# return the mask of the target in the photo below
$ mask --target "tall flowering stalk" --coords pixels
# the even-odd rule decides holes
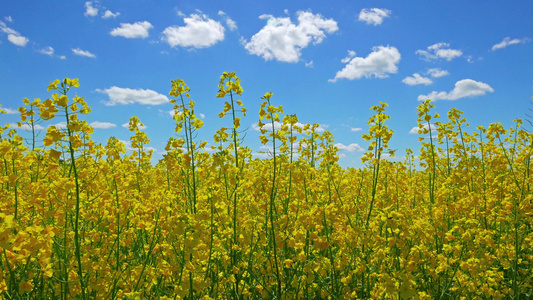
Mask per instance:
[[[239,154],[240,142],[238,128],[239,130],[241,118],[236,116],[236,112],[240,111],[243,116],[246,116],[246,111],[241,100],[235,100],[234,96],[241,96],[243,90],[241,86],[241,80],[235,74],[235,72],[223,72],[220,78],[219,85],[219,91],[216,98],[223,98],[229,95],[230,101],[225,102],[223,111],[218,114],[221,119],[231,111],[232,121],[231,137],[232,141],[231,149],[233,147],[236,174],[234,180],[235,184],[232,190],[233,196],[233,236],[230,254],[233,267],[237,267],[240,260],[239,253],[241,248],[239,244],[238,236],[238,187],[240,186],[241,172],[244,165],[243,157]],[[241,279],[241,274],[235,274],[235,281],[233,289],[235,298],[239,296],[239,287]],[[215,140],[221,141],[220,136],[228,136],[224,133],[227,128],[223,127],[219,132],[220,134],[215,136]],[[241,108],[236,109],[235,103]]]
[[[56,113],[64,113],[66,124],[66,135],[62,133],[54,126],[49,127],[44,142],[45,146],[49,146],[54,143],[61,142],[65,137],[67,144],[67,149],[70,156],[70,163],[73,172],[75,184],[75,206],[74,235],[75,255],[77,263],[77,273],[80,284],[82,299],[87,299],[86,291],[87,287],[81,259],[81,248],[82,238],[80,234],[80,213],[81,207],[80,192],[80,184],[76,159],[76,151],[84,145],[81,135],[87,125],[86,121],[82,121],[78,119],[78,114],[88,114],[91,110],[83,98],[75,96],[71,105],[67,96],[68,91],[73,87],[79,87],[78,79],[72,79],[66,78],[62,81],[56,80],[49,85],[48,90],[58,90],[60,94],[54,93],[52,99],[46,99],[40,109],[40,115],[42,119],[48,120],[54,117]],[[50,150],[52,156],[59,156],[59,152],[55,150]]]

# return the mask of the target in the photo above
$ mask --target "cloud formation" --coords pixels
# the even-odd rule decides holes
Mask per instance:
[[[118,12],[114,13],[109,10],[106,10],[103,16],[101,17],[104,19],[115,18],[119,16],[121,14]]]
[[[49,47],[44,48],[40,50],[38,50],[39,53],[51,56],[53,56],[54,52],[54,48],[49,46]]]
[[[339,149],[339,151],[346,152],[364,152],[364,150],[359,144],[355,143],[349,144],[350,145],[345,145],[341,143],[337,143],[333,145]]]
[[[226,13],[220,10],[219,9],[218,15],[222,16],[225,20],[226,24],[231,31],[238,29],[236,22],[229,17]]]
[[[496,44],[492,47],[492,51],[505,48],[510,45],[518,44],[522,43],[523,44],[528,42],[531,40],[528,38],[524,38],[520,39],[514,38],[516,39],[512,39],[509,37],[505,37],[500,43]]]
[[[493,88],[488,85],[488,84],[470,79],[463,79],[455,83],[454,89],[449,92],[440,91],[440,92],[434,91],[427,95],[418,95],[418,101],[424,101],[427,99],[431,99],[432,101],[441,100],[449,100],[453,101],[461,98],[479,96],[486,94],[488,92],[494,92]]]
[[[427,74],[434,78],[437,78],[442,77],[450,74],[449,73],[447,70],[442,70],[439,68],[432,68],[427,71]]]
[[[337,72],[335,78],[328,81],[334,82],[340,79],[347,79],[351,80],[355,79],[359,79],[363,77],[369,78],[373,77],[378,78],[385,78],[389,76],[388,74],[397,73],[398,68],[397,65],[401,59],[401,55],[397,48],[388,46],[379,46],[373,47],[373,51],[366,57],[355,57],[355,52],[349,51],[349,55],[340,62],[347,63],[347,64],[343,69]]]
[[[90,1],[86,1],[85,4],[86,10],[84,14],[86,16],[90,16],[92,17],[97,16],[98,12],[99,9],[95,7],[92,6],[92,2]]]
[[[450,45],[447,43],[437,43],[430,46],[428,46],[426,50],[417,50],[415,53],[421,56],[423,60],[427,60],[446,59],[448,62],[455,58],[462,56],[463,52],[459,50],[455,49],[449,49]]]
[[[202,48],[209,47],[224,39],[224,28],[220,22],[210,19],[204,14],[192,14],[188,17],[184,17],[185,26],[175,26],[167,27],[163,32],[164,36],[163,40],[167,42],[172,47],[180,46],[181,47]]]
[[[77,49],[72,49],[72,52],[76,55],[86,57],[92,58],[96,58],[96,55],[95,55],[88,51],[80,49],[81,48],[75,48]]]
[[[319,14],[314,14],[308,11],[298,11],[297,16],[298,24],[294,24],[289,17],[281,17],[277,18],[271,15],[262,15],[258,18],[267,20],[267,23],[259,32],[252,36],[250,42],[244,41],[244,46],[249,54],[260,56],[265,60],[274,60],[293,63],[298,62],[301,55],[301,50],[309,46],[310,43],[317,44],[321,43],[326,36],[326,32],[330,34],[338,30],[337,22],[332,19],[325,19]]]
[[[376,26],[382,24],[384,18],[389,17],[392,12],[390,10],[386,9],[375,8],[367,9],[366,8],[361,10],[359,14],[358,19],[360,21],[366,22],[367,24]]]
[[[107,94],[110,100],[103,103],[107,106],[124,105],[137,103],[143,105],[158,105],[168,103],[169,99],[164,95],[158,93],[152,90],[146,89],[137,89],[123,88],[112,86],[113,87],[104,90],[96,89],[96,92]]]
[[[116,127],[116,124],[108,122],[106,122],[94,121],[89,124],[92,128],[99,129],[107,129],[111,128]]]
[[[7,37],[8,41],[9,41],[15,45],[22,47],[26,46],[26,45],[29,41],[30,40],[26,37],[22,36],[20,33],[13,29],[7,26],[4,22],[0,21],[0,32],[7,34]],[[8,20],[8,18],[5,19],[12,23],[12,19],[10,16]]]
[[[429,85],[433,83],[433,82],[430,78],[424,77],[417,73],[414,73],[412,77],[409,77],[409,76],[403,79],[402,82],[408,85],[414,86],[415,85],[421,85],[419,84]]]
[[[137,22],[132,24],[128,23],[120,23],[121,26],[114,29],[109,33],[113,36],[121,36],[127,38],[147,38],[149,35],[149,30],[154,27],[147,21]]]

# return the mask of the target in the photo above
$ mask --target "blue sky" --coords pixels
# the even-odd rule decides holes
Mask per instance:
[[[170,81],[179,78],[186,82],[196,103],[196,113],[204,119],[205,125],[199,132],[199,138],[211,143],[214,132],[221,126],[231,127],[229,118],[219,119],[217,115],[223,108],[224,100],[216,98],[219,76],[225,71],[234,71],[241,78],[244,91],[241,98],[250,113],[240,123],[249,129],[244,143],[256,151],[262,150],[255,125],[262,94],[272,92],[273,105],[283,104],[286,114],[297,114],[301,123],[318,123],[336,137],[343,166],[361,166],[360,158],[368,145],[360,136],[368,131],[367,119],[373,114],[369,107],[382,101],[388,103],[387,113],[392,116],[387,125],[395,131],[389,146],[398,150],[398,160],[403,157],[405,148],[419,149],[418,136],[411,131],[416,125],[416,108],[422,99],[431,98],[443,119],[452,106],[462,111],[472,127],[499,122],[510,128],[513,119],[526,117],[533,94],[533,26],[531,1],[250,1],[55,1],[1,0],[0,5],[0,103],[12,113],[2,115],[1,123],[13,123],[19,120],[17,109],[23,98],[50,98],[52,93],[46,91],[47,84],[57,78],[79,78],[80,86],[74,92],[84,97],[93,110],[85,119],[95,127],[94,140],[104,144],[111,135],[127,141],[131,134],[123,125],[135,114],[145,125],[156,160],[160,158],[169,137],[173,136],[174,122],[169,112],[173,109],[169,101]],[[53,120],[40,126],[54,125],[63,120]]]

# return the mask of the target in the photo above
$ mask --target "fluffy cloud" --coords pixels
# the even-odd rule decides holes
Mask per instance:
[[[107,129],[111,128],[116,127],[116,124],[108,122],[105,122],[95,121],[88,124],[92,127],[98,129]]]
[[[510,37],[506,37],[500,43],[496,44],[492,47],[492,51],[499,50],[497,49],[502,49],[510,45],[522,43],[526,43],[530,41],[530,39],[528,38],[519,39],[515,38],[516,39],[511,39]]]
[[[148,22],[144,21],[142,22],[137,22],[132,24],[128,23],[120,23],[121,26],[112,30],[110,33],[113,36],[121,36],[127,38],[148,38],[149,34],[148,30],[154,27]]]
[[[362,131],[362,128],[358,128],[350,127],[350,131],[353,132],[357,132]]]
[[[225,20],[226,24],[231,31],[233,31],[237,29],[238,28],[236,22],[229,17],[226,13],[220,10],[219,9],[218,15],[222,16]]]
[[[402,80],[403,83],[413,86],[414,85],[421,85],[419,84],[429,85],[433,83],[434,82],[430,79],[426,77],[424,77],[417,73],[414,73],[412,77],[407,77]]]
[[[273,59],[284,62],[298,62],[301,55],[301,49],[308,47],[309,43],[317,44],[321,43],[326,36],[326,32],[330,34],[338,30],[337,22],[332,19],[325,19],[319,14],[314,14],[308,11],[297,11],[298,24],[293,24],[289,17],[282,17],[276,18],[271,15],[262,15],[258,18],[268,20],[266,25],[257,33],[253,36],[249,42],[244,41],[244,46],[248,53],[259,56],[268,61]]]
[[[417,50],[415,54],[421,55],[425,60],[446,59],[448,62],[457,57],[459,57],[463,54],[462,51],[455,49],[450,49],[448,43],[437,43],[427,47],[427,50]]]
[[[118,12],[114,13],[109,10],[106,10],[103,16],[101,17],[104,19],[115,18],[121,14]]]
[[[427,95],[419,95],[418,98],[419,101],[424,101],[427,99],[431,99],[432,101],[441,100],[456,100],[461,98],[479,96],[486,94],[488,92],[494,92],[493,88],[487,84],[482,82],[475,81],[471,79],[464,79],[456,82],[454,89],[448,93],[443,91],[440,92],[434,91]]]
[[[366,24],[371,24],[375,26],[380,25],[383,21],[383,19],[390,16],[391,12],[390,10],[377,8],[373,8],[369,9],[363,9],[360,11],[358,19],[361,21],[368,23]]]
[[[437,78],[442,77],[450,74],[449,73],[447,70],[442,70],[439,68],[432,68],[428,70],[427,73],[429,75],[432,77]]]
[[[51,56],[54,54],[54,48],[50,47],[45,47],[47,48],[44,48],[40,50],[38,50],[39,53]]]
[[[29,41],[29,39],[25,37],[19,35],[9,34],[8,36],[8,40],[12,43],[18,46],[24,47]]]
[[[85,50],[79,49],[81,48],[75,48],[77,49],[72,49],[72,51],[75,55],[87,57],[91,58],[95,58],[96,56],[90,52]]]
[[[333,145],[339,149],[339,151],[346,152],[362,152],[365,150],[358,144],[354,143],[347,145],[345,145],[341,143],[337,143]]]
[[[104,103],[107,106],[113,106],[118,104],[123,105],[132,104],[136,103],[144,105],[158,105],[168,103],[169,99],[164,95],[158,93],[152,90],[146,89],[137,89],[123,88],[112,86],[113,87],[104,90],[98,89],[95,91],[100,93],[107,94],[110,100]]]
[[[203,48],[211,46],[224,39],[224,28],[220,22],[209,19],[206,15],[192,14],[188,17],[184,17],[185,26],[174,26],[168,27],[163,31],[164,37],[163,39],[172,47],[178,46],[182,47]]]
[[[376,78],[384,78],[388,77],[388,73],[396,73],[398,69],[397,65],[401,59],[401,55],[397,48],[388,46],[379,46],[373,48],[373,51],[366,58],[360,57],[355,57],[355,52],[349,50],[349,56],[341,61],[348,64],[343,69],[337,72],[335,78],[328,81],[334,82],[340,79],[345,78],[351,80],[365,77],[369,78],[373,76]]]
[[[29,39],[21,35],[20,34],[20,33],[13,29],[7,26],[4,22],[0,21],[0,31],[7,34],[7,39],[12,43],[15,45],[23,47],[29,42]],[[12,22],[12,20],[10,17],[9,21]]]
[[[90,16],[92,17],[97,16],[98,12],[98,8],[93,7],[91,1],[86,1],[85,4],[86,10],[84,14],[86,16]]]

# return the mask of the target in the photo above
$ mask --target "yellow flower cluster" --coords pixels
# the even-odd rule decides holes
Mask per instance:
[[[236,116],[235,106],[242,107],[242,101],[232,99],[243,92],[235,73],[223,73],[217,97],[230,96],[221,113],[233,115],[233,126],[221,127],[214,136],[217,152],[204,151],[207,141],[197,141],[195,131],[202,129],[203,122],[195,116],[189,88],[179,79],[171,83],[177,135],[169,139],[164,158],[155,165],[150,164],[152,152],[145,147],[150,142],[138,117],[130,118],[132,152],[127,153],[125,145],[113,137],[103,146],[91,141],[92,128],[80,117],[91,110],[81,97],[67,98],[70,88],[79,86],[78,79],[55,80],[47,88],[58,92],[45,101],[25,99],[19,113],[28,126],[57,117],[64,117],[65,128],[49,126],[41,142],[33,134],[26,148],[24,139],[5,125],[0,133],[0,297],[8,299],[409,299],[528,299],[533,289],[533,226],[533,179],[532,175],[533,135],[522,129],[518,119],[514,128],[506,129],[498,123],[472,132],[461,112],[452,108],[446,122],[429,122],[440,117],[431,113],[432,104],[424,101],[417,110],[422,144],[417,160],[409,148],[404,162],[390,162],[385,155],[393,131],[386,126],[385,102],[371,108],[376,114],[369,119],[369,132],[362,137],[370,142],[363,169],[340,168],[332,134],[319,128],[319,124],[299,124],[296,115],[284,115],[283,107],[271,105],[272,93],[265,94],[259,113],[262,143],[272,146],[268,159],[256,159],[237,136],[241,118]]]

